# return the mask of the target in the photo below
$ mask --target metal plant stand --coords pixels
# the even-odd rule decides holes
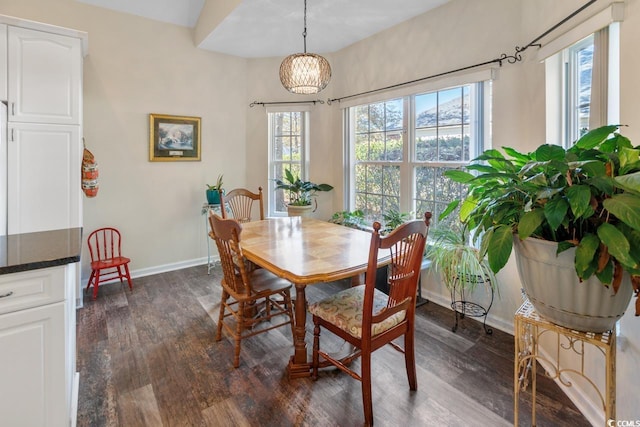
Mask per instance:
[[[527,299],[515,314],[514,322],[515,336],[514,383],[514,427],[519,425],[519,407],[520,393],[526,391],[531,385],[531,425],[536,425],[537,381],[537,371],[539,361],[543,366],[545,375],[564,387],[569,388],[580,378],[586,380],[585,386],[590,385],[597,394],[602,407],[604,418],[610,422],[616,419],[616,334],[612,331],[601,333],[574,331],[554,324],[537,314],[532,304]],[[587,354],[598,355],[603,364],[602,368],[604,372],[588,372],[585,360]],[[540,351],[539,343],[546,335],[550,343],[555,341],[555,349],[549,356]]]
[[[488,305],[486,308],[478,303],[467,301],[465,294],[465,286],[461,286],[458,278],[454,283],[454,285],[451,289],[451,307],[454,312],[455,318],[455,323],[452,329],[453,333],[457,331],[459,319],[463,319],[467,316],[474,317],[483,317],[483,326],[485,333],[489,335],[493,333],[492,328],[488,327],[486,323],[486,318],[494,300],[494,291],[488,278],[484,278],[484,280],[480,279],[479,284],[485,284],[490,290],[490,300]]]
[[[211,245],[211,239],[209,235],[210,229],[209,220],[208,218],[210,210],[213,210],[216,214],[220,215],[220,204],[209,204],[205,202],[202,206],[201,213],[204,217],[205,223],[205,228],[207,235],[207,274],[210,274],[210,272],[216,265],[216,261],[212,260]]]

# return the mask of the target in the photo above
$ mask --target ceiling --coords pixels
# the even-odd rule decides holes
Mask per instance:
[[[76,0],[80,2],[173,24],[198,29],[198,18],[203,11],[226,15],[217,25],[205,30],[205,35],[199,43],[200,48],[247,58],[281,56],[303,51],[303,0]],[[307,0],[307,50],[318,54],[334,52],[365,38],[442,5],[450,0]],[[221,8],[237,3],[230,13],[226,14]],[[205,1],[214,2],[205,7]]]

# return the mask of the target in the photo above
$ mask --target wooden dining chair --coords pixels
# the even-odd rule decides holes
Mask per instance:
[[[361,382],[365,424],[373,425],[373,415],[371,381],[371,353],[389,343],[397,350],[403,352],[410,390],[417,390],[417,382],[414,349],[414,324],[417,286],[431,216],[431,212],[426,212],[423,220],[417,220],[405,223],[386,236],[380,237],[381,223],[375,222],[373,226],[365,284],[347,289],[310,305],[308,309],[312,315],[314,324],[313,356],[312,363],[314,380],[318,379],[318,370],[321,365],[320,358],[324,359],[322,366],[333,365]],[[320,349],[320,335],[321,327],[344,339],[353,346],[353,352],[344,358],[339,360]],[[389,271],[389,296],[375,288],[378,250],[390,250],[391,260]],[[349,367],[350,363],[359,356],[361,360],[360,374]],[[404,335],[404,348],[391,341]]]
[[[239,188],[232,190],[225,195],[220,192],[221,210],[222,218],[227,218],[227,214],[226,209],[228,208],[231,212],[232,217],[241,223],[247,222],[252,220],[253,208],[253,203],[258,200],[259,204],[259,219],[264,221],[264,209],[262,187],[258,187],[258,193],[254,193],[247,189],[243,188]]]
[[[216,338],[216,342],[221,340],[223,327],[235,339],[235,349],[233,365],[236,369],[239,365],[241,340],[288,324],[293,337],[294,330],[292,302],[290,295],[291,283],[262,268],[256,269],[243,255],[240,239],[242,227],[236,219],[224,219],[212,212],[209,217],[211,228],[210,236],[215,240],[219,252],[223,273],[222,284],[222,294]],[[272,325],[271,319],[277,316],[285,316],[285,320]]]
[[[133,287],[128,266],[130,259],[121,255],[121,237],[120,233],[117,229],[110,227],[106,227],[95,230],[91,233],[87,239],[91,261],[91,272],[86,289],[87,292],[92,285],[94,287],[92,298],[94,301],[97,297],[99,284],[106,281],[112,280],[118,278],[122,284],[125,278],[127,281],[131,291]]]

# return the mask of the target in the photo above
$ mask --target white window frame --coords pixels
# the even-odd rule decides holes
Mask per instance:
[[[454,86],[432,86],[423,91],[417,91],[403,96],[404,114],[403,133],[403,162],[374,162],[383,165],[398,165],[400,169],[401,188],[400,193],[400,212],[412,212],[416,217],[424,212],[416,212],[416,168],[427,165],[431,167],[455,167],[469,163],[467,161],[445,162],[447,161],[431,162],[420,161],[416,160],[415,145],[416,132],[415,125],[415,97],[429,92],[438,92],[457,87],[468,85],[472,87],[472,101],[477,113],[473,114],[471,126],[475,135],[474,142],[470,145],[469,160],[479,155],[484,148],[491,148],[491,79],[466,82],[457,81]],[[389,96],[384,98],[360,103],[353,103],[349,108],[345,108],[343,116],[346,166],[347,170],[345,174],[345,205],[348,210],[356,209],[355,172],[355,144],[351,142],[355,140],[355,106],[368,105],[397,99],[398,97]],[[435,217],[434,223],[438,221]]]
[[[583,49],[589,46],[593,46],[593,34],[562,51],[563,73],[562,77],[563,87],[563,123],[564,135],[562,141],[564,146],[568,147],[584,133],[580,130],[579,115],[580,104],[579,81],[579,75],[580,68],[578,62],[578,53]]]
[[[619,84],[620,72],[619,62],[620,24],[624,19],[625,3],[614,0],[608,0],[609,4],[583,21],[568,29],[554,39],[547,42],[537,51],[537,60],[545,62],[545,82],[546,90],[545,94],[546,114],[546,143],[562,145],[566,147],[573,142],[567,129],[568,125],[564,115],[567,110],[567,90],[564,82],[563,51],[601,29],[609,26],[608,69],[607,122],[614,124],[620,122],[619,104],[620,94]]]
[[[308,167],[309,161],[308,157],[309,131],[309,114],[310,108],[307,106],[283,106],[279,107],[269,107],[267,110],[268,132],[268,190],[271,197],[268,198],[268,217],[287,216],[287,211],[285,205],[278,202],[279,198],[275,189],[276,169],[280,167],[284,164],[296,164],[300,169],[300,177],[304,180],[308,180]],[[273,125],[274,115],[280,113],[300,113],[301,117],[300,126],[300,161],[286,160],[280,160],[275,158],[275,147],[277,135],[275,135]],[[277,190],[281,192],[284,190]]]

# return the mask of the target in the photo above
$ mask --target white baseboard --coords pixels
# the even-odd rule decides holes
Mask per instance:
[[[600,426],[604,424],[603,414],[600,402],[590,400],[589,396],[582,387],[575,384],[571,387],[566,387],[558,379],[554,379],[560,388],[593,426]],[[505,319],[494,317],[490,315],[487,318],[487,325],[500,330],[511,335],[514,335],[513,319]],[[434,303],[452,310],[450,299],[442,295],[423,291],[423,297]],[[555,362],[553,356],[540,347],[539,350],[542,359]],[[546,370],[552,369],[550,364],[544,360],[539,360],[542,367]]]
[[[176,270],[207,264],[207,257],[202,258],[182,261],[174,263],[156,266],[143,269],[133,270],[131,272],[132,279]],[[211,256],[211,262],[219,261],[219,257],[215,256]]]
[[[486,324],[491,327],[502,331],[511,335],[514,335],[513,323],[513,319],[503,319],[496,316],[489,314],[486,320]],[[451,300],[445,296],[427,291],[422,291],[422,297],[427,299],[439,305],[449,309],[453,311],[451,307]],[[474,318],[477,320],[481,320],[481,318]]]
[[[76,427],[77,423],[78,402],[79,390],[79,376],[80,376],[79,372],[75,372],[73,380],[71,398],[71,402],[70,427]]]
[[[166,272],[207,264],[208,260],[205,256],[202,258],[188,260],[167,264],[141,269],[133,270],[130,271],[131,278],[133,279]],[[82,277],[80,283],[78,295],[76,299],[76,309],[83,308],[83,293],[89,278],[87,277]],[[118,279],[113,279],[100,284],[100,286],[111,283],[118,282]],[[211,263],[219,261],[219,256],[211,256]]]
[[[574,382],[571,387],[564,386],[557,377],[554,381],[567,396],[574,403],[578,409],[591,424],[593,427],[605,425],[604,413],[600,401],[592,401],[584,389]],[[555,371],[549,361],[556,364],[556,360],[541,346],[537,347],[541,357],[537,358],[540,364],[547,372]]]

